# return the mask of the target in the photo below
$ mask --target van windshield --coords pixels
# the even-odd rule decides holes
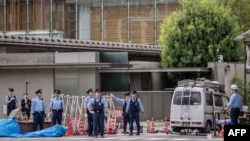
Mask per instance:
[[[176,91],[174,95],[173,104],[176,105],[201,105],[201,94],[202,93],[193,91],[192,90],[191,95],[190,97],[190,92],[184,92],[182,97],[182,91]]]

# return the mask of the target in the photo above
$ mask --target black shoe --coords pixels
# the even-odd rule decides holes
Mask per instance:
[[[136,135],[140,135],[139,131],[138,133],[137,131]]]
[[[96,138],[97,138],[97,135],[93,136]]]
[[[131,136],[134,134],[131,132],[128,134]]]
[[[101,138],[104,138],[104,135],[101,135]]]

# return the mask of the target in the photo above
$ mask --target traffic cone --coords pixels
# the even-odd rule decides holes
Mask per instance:
[[[113,129],[115,121],[114,116],[112,116],[111,120],[108,126],[108,134],[114,134],[113,130],[114,132],[114,129]]]
[[[83,117],[80,121],[79,130],[79,135],[85,135],[84,124],[84,119]]]
[[[71,118],[69,118],[68,121],[68,128],[66,134],[65,132],[65,136],[72,136],[73,134],[73,127]]]
[[[152,118],[150,122],[149,131],[149,133],[156,133],[157,131],[155,129],[154,118]]]
[[[224,137],[224,127],[226,124],[226,116],[224,114],[223,119],[222,128],[219,135],[220,137]]]

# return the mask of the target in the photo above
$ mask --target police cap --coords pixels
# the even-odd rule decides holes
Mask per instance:
[[[137,91],[133,90],[130,92],[133,94],[137,94]]]
[[[39,94],[37,93],[42,93],[42,89],[39,89],[34,93]]]
[[[126,96],[130,96],[130,93],[126,93],[125,96],[126,98]]]
[[[61,94],[61,91],[59,90],[55,90],[54,93],[57,94]]]
[[[89,89],[86,93],[89,94],[87,93],[93,92],[93,89]]]
[[[13,92],[15,90],[13,88],[9,88],[9,92]]]
[[[96,92],[101,92],[101,90],[100,89],[96,89],[95,93]]]

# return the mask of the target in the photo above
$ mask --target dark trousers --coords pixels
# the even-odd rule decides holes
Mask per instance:
[[[52,110],[52,125],[56,125],[57,124],[61,125],[62,119],[62,110]]]
[[[123,128],[125,133],[127,129],[127,124],[129,124],[130,118],[128,113],[123,113],[123,125],[124,127]]]
[[[88,135],[93,135],[93,114],[89,113],[87,114],[88,118],[87,116],[88,120]]]
[[[94,135],[98,135],[99,132],[101,134],[99,135],[104,135],[104,112],[98,113],[97,111],[93,116],[93,125]]]
[[[133,130],[133,126],[134,120],[136,123],[137,129],[137,133],[141,132],[140,131],[140,125],[139,116],[139,112],[131,112],[130,115],[130,131],[132,134]]]
[[[238,108],[231,108],[230,118],[231,120],[231,124],[234,125],[238,125],[238,118],[240,114],[240,109]]]
[[[38,124],[40,128],[40,130],[44,129],[44,114],[46,113],[42,112],[35,112],[34,115],[33,120],[34,122],[33,127],[33,131],[36,131],[37,129]]]

